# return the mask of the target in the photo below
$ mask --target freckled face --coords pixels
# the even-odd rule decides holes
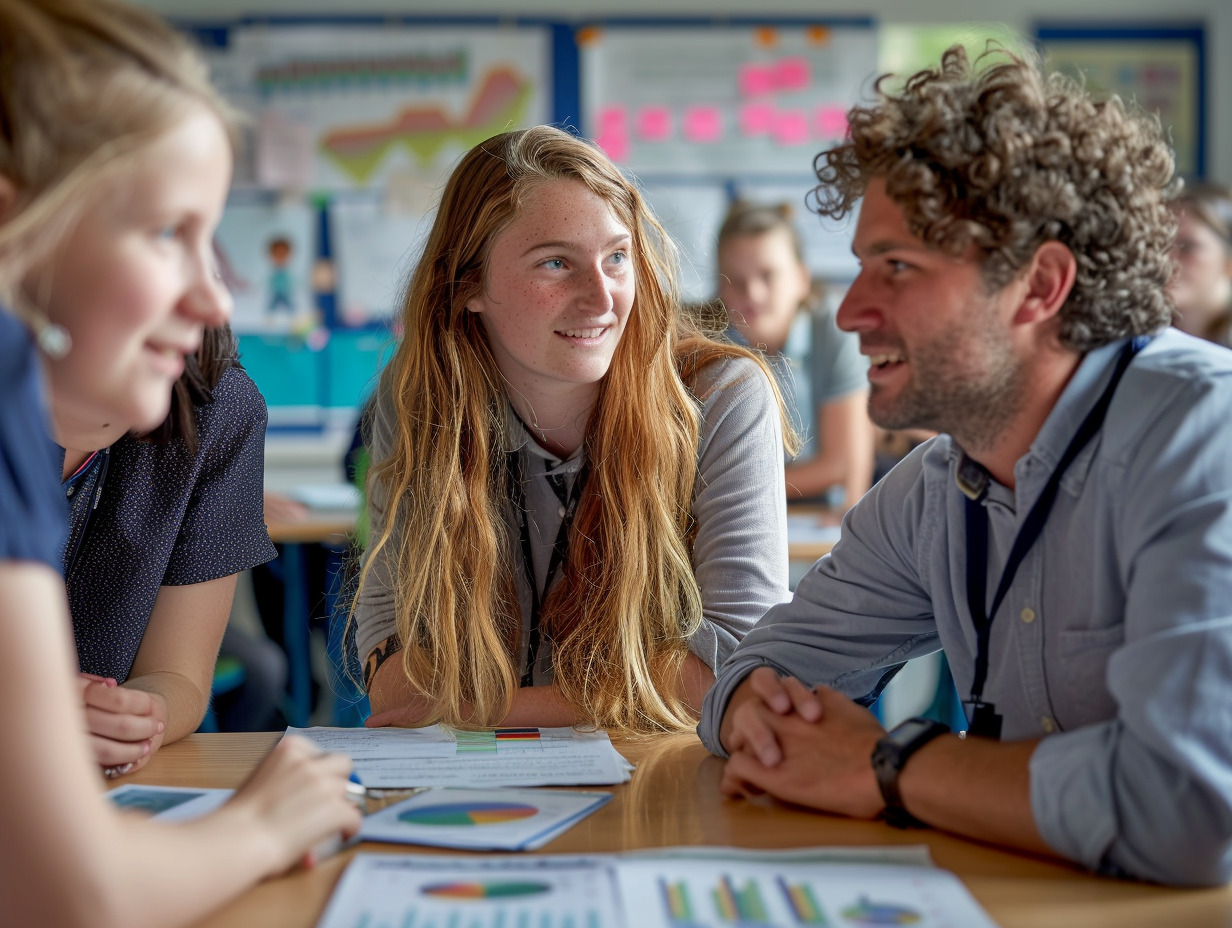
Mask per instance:
[[[135,156],[134,163],[89,207],[47,268],[35,272],[25,288],[35,300],[43,290],[49,295],[43,308],[51,320],[68,330],[73,342],[68,355],[47,365],[56,424],[94,429],[107,422],[118,431],[153,429],[166,418],[173,383],[183,371],[185,356],[200,347],[204,327],[223,324],[230,313],[230,298],[215,278],[211,241],[224,205],[231,169],[230,147],[216,115],[196,104],[180,123]]]
[[[775,228],[761,234],[735,236],[723,242],[719,254],[719,296],[727,309],[732,326],[752,345],[765,347],[772,351],[782,350],[793,320],[808,295],[811,283],[808,270],[798,260],[788,230]]]
[[[632,236],[606,202],[579,181],[555,178],[532,189],[512,222],[496,236],[489,255],[484,290],[466,306],[479,315],[500,371],[511,387],[532,403],[547,397],[576,396],[581,404],[591,402],[619,344],[635,297],[635,277],[630,255]]]

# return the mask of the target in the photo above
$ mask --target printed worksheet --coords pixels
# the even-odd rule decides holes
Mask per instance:
[[[345,871],[317,928],[419,928],[461,926],[468,928],[618,928],[621,924],[611,862],[598,858],[543,857],[501,858],[455,858],[358,854]]]
[[[479,788],[538,786],[609,785],[627,782],[633,766],[614,749],[605,731],[580,731],[570,728],[500,728],[475,732],[449,730],[443,726],[431,726],[420,729],[288,728],[286,732],[307,737],[323,749],[351,755],[355,772],[367,788],[397,789],[429,786]]]
[[[801,849],[780,854],[736,851],[690,853],[699,849],[680,848],[654,853],[625,855],[453,858],[357,854],[340,881],[318,928],[447,928],[607,928],[766,928],[912,926],[919,928],[996,928],[955,875],[926,864],[927,853],[916,848],[903,855],[862,855],[849,849]]]

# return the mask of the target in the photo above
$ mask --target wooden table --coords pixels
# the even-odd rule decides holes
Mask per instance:
[[[593,853],[678,845],[718,845],[764,848],[828,845],[927,844],[937,865],[954,871],[1002,928],[1034,928],[1076,925],[1085,928],[1130,928],[1165,925],[1177,928],[1209,928],[1232,925],[1232,889],[1180,890],[1130,883],[1092,876],[1067,865],[1003,851],[930,830],[903,832],[879,823],[860,822],[797,810],[764,798],[756,801],[725,801],[717,790],[723,762],[710,756],[692,734],[616,745],[638,767],[630,783],[613,788],[615,800],[547,845],[545,853]],[[118,781],[174,786],[235,787],[277,740],[277,733],[194,735],[163,749],[140,774]],[[203,928],[306,928],[315,924],[353,849],[308,872],[298,871],[255,887],[199,924]],[[431,853],[420,848],[364,843],[363,851]]]

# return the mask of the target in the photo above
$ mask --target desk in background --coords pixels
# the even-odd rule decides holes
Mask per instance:
[[[734,801],[722,799],[717,790],[723,762],[709,756],[694,735],[665,736],[643,743],[616,743],[617,749],[638,766],[630,783],[610,788],[616,799],[548,844],[544,853],[605,853],[675,845],[735,846],[753,848],[927,844],[936,864],[957,874],[1002,928],[1079,925],[1085,928],[1152,928],[1165,924],[1197,928],[1224,928],[1232,923],[1232,888],[1182,891],[1093,876],[1067,865],[1003,851],[930,830],[901,831],[882,824],[831,817],[790,808],[768,799]],[[142,772],[119,781],[183,787],[236,787],[280,737],[275,733],[194,735],[162,749]],[[299,871],[257,886],[200,923],[197,928],[307,928],[315,924],[352,851],[347,851],[310,872]],[[432,853],[431,849],[381,844],[362,844],[362,851]]]
[[[288,664],[288,688],[290,699],[288,722],[297,728],[308,725],[312,709],[312,666],[310,646],[310,604],[312,596],[327,592],[309,590],[309,580],[305,569],[304,546],[310,544],[345,546],[356,525],[358,512],[354,505],[348,508],[310,508],[307,519],[267,522],[271,541],[282,546],[281,558],[284,584],[283,638]]]

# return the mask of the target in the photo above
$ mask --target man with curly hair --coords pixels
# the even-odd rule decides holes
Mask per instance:
[[[713,752],[729,756],[722,789],[733,796],[764,791],[805,806],[907,826],[925,824],[985,841],[1069,859],[1099,871],[1171,883],[1217,884],[1232,876],[1232,434],[1232,355],[1168,328],[1173,156],[1155,121],[1043,71],[1036,61],[994,51],[971,66],[960,47],[892,94],[881,81],[876,104],[851,110],[849,142],[818,157],[817,209],[837,218],[863,199],[853,244],[862,267],[839,311],[839,326],[857,333],[870,360],[870,414],[883,428],[925,428],[944,433],[916,450],[849,512],[838,546],[803,578],[792,602],[773,608],[735,651],[707,698],[699,733]],[[867,709],[903,662],[942,648],[947,654],[972,727],[966,738],[922,718],[887,732]]]

